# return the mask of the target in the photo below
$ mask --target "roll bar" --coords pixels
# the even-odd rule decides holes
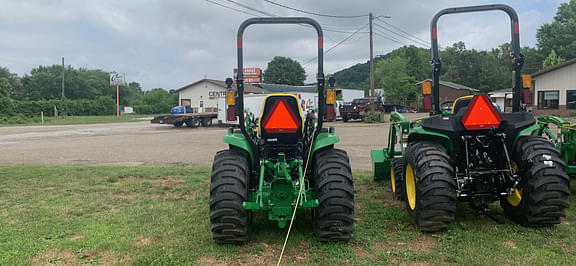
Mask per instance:
[[[238,68],[236,80],[238,92],[236,103],[239,120],[240,128],[243,134],[250,142],[253,151],[257,151],[257,145],[248,136],[245,125],[243,96],[244,92],[243,63],[243,35],[246,28],[251,25],[256,24],[306,24],[311,26],[316,30],[318,37],[318,62],[317,79],[318,101],[318,128],[322,128],[323,117],[324,115],[325,89],[325,80],[323,72],[323,32],[319,23],[313,19],[305,17],[261,17],[257,18],[251,18],[246,20],[239,26],[237,36],[237,60]]]
[[[434,16],[431,22],[431,32],[432,54],[432,58],[431,62],[433,70],[433,84],[432,91],[434,107],[434,112],[438,114],[441,113],[440,107],[439,86],[439,78],[441,66],[441,62],[439,57],[439,53],[437,35],[437,21],[441,16],[449,14],[476,12],[499,10],[503,11],[509,15],[511,22],[511,36],[512,40],[511,44],[512,52],[512,66],[514,70],[515,79],[515,83],[513,91],[513,112],[517,112],[520,111],[522,82],[521,75],[521,71],[524,60],[524,56],[520,53],[519,28],[518,15],[512,7],[502,4],[497,4],[493,5],[487,5],[463,7],[451,8],[443,9]]]

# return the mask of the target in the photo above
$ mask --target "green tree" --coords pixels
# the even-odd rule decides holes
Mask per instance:
[[[7,78],[1,77],[0,80],[0,97],[10,97],[13,91],[13,86],[12,86]]]
[[[571,0],[567,3],[561,3],[559,7],[552,23],[546,23],[539,28],[537,32],[537,36],[538,47],[544,55],[549,55],[553,49],[560,58],[571,59],[576,57],[576,0]]]
[[[564,59],[556,54],[555,50],[551,50],[549,54],[545,59],[543,62],[543,68],[546,68],[554,66],[561,63],[565,61]]]
[[[408,60],[403,57],[397,56],[386,60],[379,61],[375,67],[375,83],[377,87],[385,89],[384,90],[386,101],[399,101],[405,99],[412,100],[417,98],[418,88],[413,84],[415,80],[414,77],[408,74]]]
[[[19,98],[18,97],[22,87],[20,79],[17,74],[13,73],[10,72],[8,68],[2,67],[0,67],[0,79],[4,80],[0,82],[0,94],[4,93],[8,93],[4,96],[15,98]]]
[[[264,72],[264,82],[267,83],[277,84],[296,85],[300,86],[304,84],[306,77],[305,71],[299,62],[287,57],[275,56],[272,61],[269,62],[265,71]]]

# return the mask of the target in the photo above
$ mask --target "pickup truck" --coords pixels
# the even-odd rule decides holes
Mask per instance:
[[[340,115],[342,118],[343,122],[347,122],[351,119],[359,119],[363,120],[366,112],[369,111],[370,98],[358,98],[350,102],[345,102],[340,105],[339,110]],[[402,108],[402,106],[395,104],[383,104],[380,98],[374,98],[375,110],[377,112],[391,112],[397,109]]]

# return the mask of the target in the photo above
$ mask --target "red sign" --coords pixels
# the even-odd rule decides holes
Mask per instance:
[[[287,100],[276,100],[271,110],[264,119],[263,126],[268,133],[296,133],[301,124],[294,113],[294,112],[289,106]]]
[[[477,95],[473,97],[473,98],[462,121],[467,130],[488,129],[494,127],[498,127],[501,121],[501,116],[486,95]]]
[[[245,68],[244,67],[243,72],[244,83],[261,83],[261,80],[262,72],[260,68]],[[234,82],[236,79],[237,73],[237,69],[234,69]]]

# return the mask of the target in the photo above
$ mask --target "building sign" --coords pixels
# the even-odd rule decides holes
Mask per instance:
[[[209,98],[222,98],[226,96],[226,91],[209,91]]]
[[[262,81],[262,72],[260,68],[244,68],[243,73],[244,83],[261,83]],[[236,79],[237,73],[237,69],[234,69],[234,82]]]
[[[124,74],[119,73],[115,72],[111,72],[109,78],[110,82],[110,86],[122,86],[126,84],[124,76]]]

